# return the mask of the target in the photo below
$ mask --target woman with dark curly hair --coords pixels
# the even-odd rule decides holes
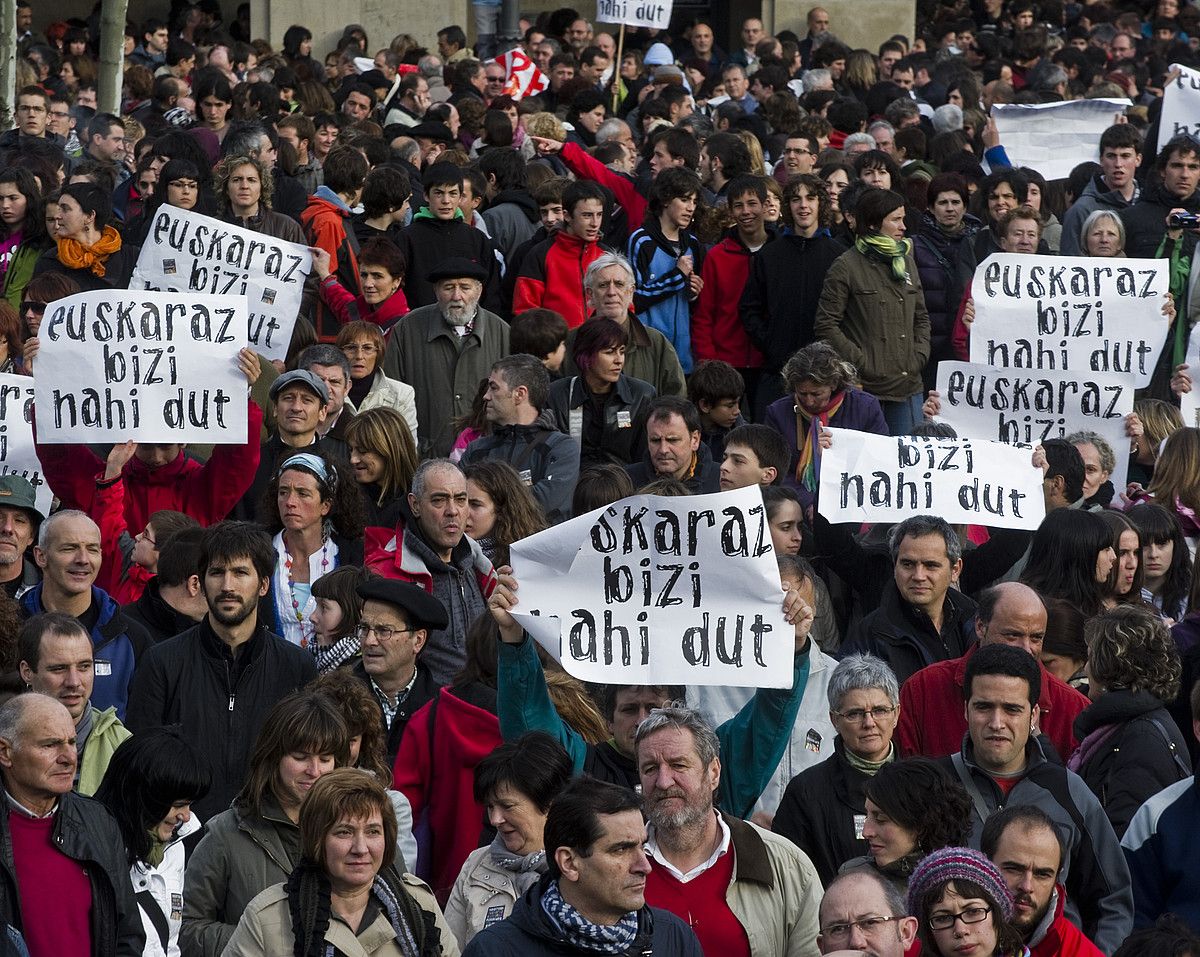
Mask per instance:
[[[464,467],[468,493],[468,515],[464,531],[479,543],[484,552],[496,567],[509,564],[509,548],[513,543],[544,529],[547,524],[540,506],[516,471],[506,462],[493,460],[473,463]]]
[[[1116,562],[1113,535],[1108,526],[1097,514],[1073,509],[1061,508],[1050,512],[1035,532],[1029,551],[1029,559],[1019,580],[1035,589],[1044,598],[1061,598],[1070,602],[1089,618],[1104,610],[1108,579]]]
[[[866,856],[852,859],[842,865],[840,872],[861,868],[872,868],[893,883],[902,894],[906,892],[910,875],[922,859],[939,849],[964,844],[969,837],[971,806],[970,799],[963,786],[931,758],[913,757],[883,765],[864,785],[866,819],[861,833],[869,848]]]
[[[315,628],[311,616],[317,605],[311,586],[322,576],[342,564],[362,565],[363,556],[363,528],[362,501],[356,484],[350,481],[327,456],[319,452],[306,451],[293,454],[282,460],[266,489],[260,509],[263,524],[272,535],[278,557],[271,593],[280,635],[305,648],[314,642]]]
[[[1123,835],[1134,813],[1149,797],[1190,775],[1187,742],[1165,707],[1178,696],[1182,664],[1168,628],[1152,610],[1120,605],[1091,620],[1086,627],[1090,705],[1075,719],[1074,730],[1080,744],[1067,767],[1081,776],[1098,798],[1119,838]]]
[[[273,171],[254,156],[226,156],[216,167],[214,183],[222,220],[279,239],[307,246],[308,242],[299,224],[294,220],[270,208],[274,187]],[[310,276],[310,280],[315,282],[315,276]]]

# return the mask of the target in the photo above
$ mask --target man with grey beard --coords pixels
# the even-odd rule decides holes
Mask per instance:
[[[790,841],[714,808],[713,796],[721,777],[718,739],[697,711],[679,706],[655,709],[639,726],[635,738],[635,753],[648,820],[646,849],[652,865],[645,892],[647,904],[667,910],[686,920],[696,933],[706,954],[752,954],[764,957],[816,957],[821,884],[810,859]]]
[[[481,381],[486,380],[494,363],[509,353],[509,327],[500,317],[479,306],[489,273],[486,267],[465,258],[446,258],[427,274],[434,287],[436,302],[409,312],[394,329],[384,355],[383,374],[405,382],[414,387],[420,435],[419,452],[422,458],[447,456],[455,439],[454,420],[470,412]]]

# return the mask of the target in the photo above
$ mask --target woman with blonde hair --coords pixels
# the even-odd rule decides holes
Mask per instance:
[[[1162,445],[1171,434],[1184,427],[1185,422],[1178,406],[1160,399],[1147,398],[1135,402],[1134,411],[1143,425],[1144,433],[1138,440],[1130,466],[1130,481],[1139,481],[1144,485],[1150,481]]]
[[[768,176],[769,172],[766,165],[761,143],[755,135],[747,130],[737,130],[736,134],[746,146],[750,156],[749,173],[758,176]]]
[[[1181,526],[1191,552],[1195,553],[1197,539],[1200,535],[1200,428],[1184,427],[1171,434],[1163,445],[1149,483],[1143,494],[1133,493],[1132,501],[1141,501],[1148,497],[1174,513]]]
[[[418,463],[416,445],[405,421],[399,413],[389,408],[375,408],[359,414],[347,426],[345,438],[350,451],[350,461],[354,478],[362,488],[366,501],[366,525],[394,528],[403,513],[403,504]]]
[[[856,98],[865,102],[866,93],[878,82],[878,70],[875,56],[865,49],[858,49],[851,52],[846,59],[846,67],[841,80],[849,93]]]

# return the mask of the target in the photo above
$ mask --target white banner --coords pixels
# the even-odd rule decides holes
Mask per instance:
[[[1135,387],[1146,388],[1169,331],[1169,321],[1162,311],[1169,284],[1167,260],[1107,259],[996,253],[977,266],[971,287],[976,318],[970,332],[970,361],[1002,368],[1067,371],[1079,374],[1114,373],[1132,377]]]
[[[1188,372],[1193,380],[1193,391],[1180,396],[1180,409],[1185,425],[1191,427],[1200,427],[1200,323],[1192,328],[1183,362],[1189,367]]]
[[[981,440],[892,437],[843,429],[830,429],[833,445],[822,453],[819,502],[820,512],[830,523],[899,522],[915,514],[934,514],[953,524],[970,524],[1036,530],[1045,514],[1041,470],[1033,466],[1029,450]]]
[[[1131,103],[1128,99],[1086,99],[1040,104],[994,104],[991,110],[1004,149],[1014,166],[1035,168],[1048,180],[1067,178],[1075,166],[1088,160],[1098,161],[1100,136]]]
[[[76,294],[49,304],[40,328],[35,383],[40,442],[73,443],[119,442],[241,444],[247,437],[246,378],[237,365],[237,352],[246,345],[246,297],[121,290],[104,290]]]
[[[33,485],[36,505],[43,515],[48,515],[53,501],[53,493],[42,475],[42,467],[35,450],[32,423],[32,414],[35,398],[33,377],[0,372],[0,475],[13,473],[25,477]]]
[[[1180,76],[1165,87],[1160,118],[1159,135],[1156,152],[1161,150],[1169,140],[1178,135],[1188,135],[1200,137],[1200,71],[1177,64],[1172,64],[1170,70],[1180,72]]]
[[[682,497],[634,496],[546,530],[512,545],[510,558],[520,586],[518,621],[569,673],[581,680],[622,684],[663,684],[790,687],[794,653],[794,629],[783,616],[779,571],[758,486],[729,492]]]
[[[946,360],[938,365],[937,386],[942,407],[938,419],[952,425],[960,438],[973,438],[1031,447],[1048,439],[1062,437],[1077,431],[1093,431],[1107,440],[1114,450],[1117,465],[1110,479],[1117,490],[1126,488],[1129,442],[1124,418],[1133,411],[1134,389],[1128,377],[1106,373],[1078,373],[1044,370],[1004,369]]]
[[[281,240],[190,211],[163,204],[156,213],[129,284],[132,289],[244,296],[246,300],[249,344],[267,360],[285,359],[300,306],[306,278],[311,268],[311,255],[306,247]]]
[[[673,0],[597,0],[596,21],[604,23],[614,23],[665,30],[669,28],[673,4]]]

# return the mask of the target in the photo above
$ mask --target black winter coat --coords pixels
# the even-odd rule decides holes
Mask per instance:
[[[1136,811],[1148,798],[1191,774],[1187,742],[1162,701],[1148,692],[1114,689],[1105,693],[1076,717],[1074,731],[1085,757],[1077,772],[1100,801],[1118,837],[1122,837]],[[1092,750],[1087,748],[1086,736],[1112,724],[1114,732]]]
[[[928,365],[936,369],[936,362],[952,358],[951,337],[959,303],[956,291],[961,294],[957,272],[959,256],[963,245],[971,240],[982,224],[974,216],[964,216],[965,227],[952,236],[943,231],[931,214],[925,212],[920,230],[914,238],[914,255],[924,294],[931,327],[931,351]]]
[[[517,903],[509,917],[486,928],[474,937],[463,951],[463,957],[554,957],[558,955],[589,955],[597,952],[577,947],[565,940],[542,906],[541,899],[551,878],[547,876],[531,887]],[[690,928],[679,918],[665,910],[644,906],[638,913],[639,929],[633,945],[625,954],[634,955],[652,954],[656,957],[704,957],[699,942]]]
[[[1160,180],[1156,179],[1142,193],[1137,202],[1117,212],[1126,230],[1125,256],[1142,258],[1154,258],[1166,232],[1166,216],[1172,208],[1182,208],[1191,213],[1200,212],[1200,190],[1195,191],[1185,199],[1180,199],[1168,193]],[[1183,240],[1184,245],[1183,254],[1190,256],[1196,247],[1197,237],[1194,232],[1184,231]]]
[[[810,239],[787,232],[768,244],[751,257],[750,272],[739,303],[743,326],[754,345],[764,355],[767,369],[777,373],[792,354],[814,340],[814,321],[826,274],[831,265],[848,247],[823,230]]]
[[[194,804],[193,809],[203,821],[228,808],[244,782],[255,741],[270,709],[282,698],[307,684],[317,673],[314,657],[308,652],[267,631],[261,624],[235,660],[205,619],[188,631],[152,647],[143,657],[134,678],[125,723],[132,733],[179,723],[184,737],[209,759],[213,784],[207,796]]]
[[[130,871],[124,842],[116,822],[100,803],[71,791],[60,797],[53,828],[52,837],[60,851],[70,859],[80,862],[89,880],[92,898],[89,920],[93,945],[91,957],[141,957],[146,941],[141,917],[130,879]],[[19,930],[22,924],[11,835],[8,822],[9,814],[21,812],[9,809],[4,789],[0,786],[0,893],[0,919]],[[53,893],[48,887],[43,893]]]
[[[789,839],[810,857],[825,887],[837,875],[842,864],[850,859],[868,854],[866,841],[858,837],[855,817],[865,815],[865,786],[870,777],[852,766],[846,758],[844,744],[839,735],[834,742],[835,753],[822,762],[801,772],[787,786],[773,822],[773,832]]]
[[[580,470],[590,464],[606,462],[627,465],[639,459],[647,447],[645,427],[651,401],[656,397],[656,391],[651,384],[622,374],[614,386],[613,391],[604,407],[604,426],[599,445],[593,446],[581,441]],[[581,410],[590,401],[582,376],[575,376],[552,383],[546,409],[553,417],[559,431],[571,434],[571,412],[576,409]],[[627,418],[619,413],[627,413]]]

